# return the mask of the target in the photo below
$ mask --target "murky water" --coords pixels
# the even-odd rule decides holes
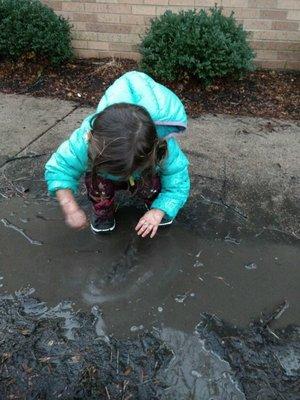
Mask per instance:
[[[9,302],[15,301],[10,294],[24,287],[36,288],[29,293],[39,298],[39,303],[18,291],[17,296],[22,305],[21,320],[29,319],[29,325],[42,319],[49,322],[49,338],[52,320],[60,319],[62,335],[69,341],[68,351],[82,340],[92,341],[101,339],[103,346],[111,347],[111,335],[122,340],[132,336],[132,345],[124,344],[125,352],[128,346],[136,346],[135,338],[147,330],[152,331],[171,351],[173,355],[166,368],[161,368],[157,376],[164,386],[163,392],[156,398],[177,400],[186,399],[226,399],[245,400],[250,388],[244,390],[231,364],[217,353],[207,348],[204,341],[195,330],[202,313],[214,314],[231,324],[246,327],[250,320],[259,316],[262,311],[268,312],[285,298],[290,306],[277,322],[277,326],[285,326],[290,323],[299,325],[300,306],[298,295],[300,248],[298,242],[281,235],[268,235],[261,229],[247,234],[242,230],[232,230],[230,224],[225,223],[217,228],[204,229],[205,234],[196,234],[178,222],[168,229],[161,229],[155,240],[137,238],[133,228],[139,216],[139,211],[124,207],[118,211],[118,227],[114,233],[102,236],[95,236],[88,230],[76,232],[65,227],[59,208],[53,202],[15,199],[1,202],[0,219],[0,298],[4,304],[3,315],[6,315],[5,307],[10,309],[13,305],[5,304],[5,293]],[[292,381],[299,370],[299,350],[297,344],[288,344],[276,351],[276,356]],[[275,372],[265,375],[266,383],[260,382],[258,398],[277,399],[278,392],[268,382]],[[86,315],[93,315],[92,327],[78,314],[78,310],[87,311]],[[142,391],[138,398],[149,398],[149,393]],[[53,386],[56,396],[62,385]],[[53,356],[49,349],[49,356],[41,358],[42,362]],[[258,342],[252,347],[259,355]],[[74,353],[72,360],[76,365],[78,356]],[[262,364],[266,369],[269,364],[267,358]],[[142,358],[142,353],[136,347],[136,353]],[[104,389],[112,391],[112,385]],[[156,362],[153,370],[156,375]],[[51,340],[51,346],[56,344]]]
[[[222,238],[216,230],[204,235],[198,236],[179,224],[161,230],[155,239],[141,239],[136,236],[133,229],[139,215],[138,211],[125,208],[120,209],[118,215],[118,227],[112,235],[94,236],[88,229],[80,232],[72,231],[65,226],[60,212],[55,204],[47,202],[25,202],[20,199],[1,202],[0,221],[0,234],[1,240],[0,261],[1,291],[12,292],[26,286],[35,287],[38,298],[54,306],[63,299],[73,301],[75,309],[91,310],[96,305],[101,311],[107,332],[122,337],[144,329],[162,326],[187,332],[193,331],[201,312],[213,313],[227,321],[240,326],[246,325],[263,311],[268,311],[285,298],[289,303],[289,308],[278,322],[283,326],[289,323],[299,323],[300,305],[298,296],[300,248],[295,242],[266,239],[260,230],[248,236],[233,237],[228,226],[228,233]]]

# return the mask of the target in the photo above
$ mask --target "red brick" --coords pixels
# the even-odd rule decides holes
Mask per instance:
[[[111,33],[131,33],[132,29],[133,28],[129,25],[115,24],[109,24],[111,25],[99,23],[87,23],[86,26],[87,30],[94,32]]]
[[[286,65],[286,61],[274,60],[271,61],[265,60],[258,61],[260,60],[256,61],[255,60],[255,64],[263,68],[270,69],[284,69]]]
[[[75,2],[67,2],[69,3],[64,2],[63,4],[62,2],[62,10],[65,11],[83,12],[84,10],[84,4]]]
[[[78,31],[85,31],[86,29],[86,23],[84,22],[74,22],[76,21],[72,22],[72,26],[73,30]]]
[[[218,2],[219,1],[207,0],[195,0],[195,6],[198,7],[202,7],[200,6],[207,7],[213,7],[215,3],[219,3],[220,6],[220,1]]]
[[[260,17],[263,19],[272,19],[279,20],[286,19],[287,15],[287,11],[277,10],[260,10]]]
[[[272,29],[277,30],[291,31],[295,30],[294,31],[298,30],[299,26],[299,24],[298,22],[284,21],[273,21],[272,25]]]
[[[271,29],[272,22],[268,20],[263,20],[249,19],[244,21],[244,27],[248,30],[266,30]]]
[[[278,0],[278,3],[277,8],[282,9],[288,9],[295,10],[299,10],[299,0]]]
[[[86,49],[88,47],[87,42],[88,41],[78,40],[72,40],[72,45],[74,48],[81,49]]]
[[[153,5],[166,5],[168,4],[168,0],[144,0],[144,4]],[[185,0],[181,0],[183,1]]]
[[[92,50],[108,50],[109,48],[109,44],[107,42],[93,41],[88,41],[87,44],[88,44],[88,48]]]
[[[127,4],[113,4],[93,3],[85,3],[84,7],[86,12],[96,12],[110,14],[108,13],[119,14],[130,14],[131,12],[131,6]]]
[[[144,24],[144,16],[140,15],[134,15],[130,14],[132,15],[120,15],[120,21],[121,23],[130,24]]]
[[[56,11],[61,11],[62,9],[62,2],[60,1],[44,0],[41,2],[43,3],[49,7],[50,8]]]
[[[72,21],[74,18],[75,13],[73,12],[57,11],[55,9],[55,13],[70,21]]]
[[[251,46],[254,50],[264,50],[264,49],[268,50],[272,50],[285,51],[285,50],[290,51],[299,51],[300,53],[300,42],[294,42],[266,41],[260,40],[262,41],[254,41],[250,42]]]
[[[123,15],[117,14],[109,14],[97,13],[97,20],[98,22],[107,23],[119,23],[122,16]]]
[[[300,69],[300,62],[298,61],[287,61],[285,65],[286,70],[287,69],[290,69],[299,71]]]
[[[291,61],[300,61],[300,52],[284,51],[282,52],[278,52],[277,54],[277,58],[278,60]]]
[[[132,44],[124,43],[109,43],[109,50],[116,51],[126,52],[135,51],[137,46]]]
[[[259,11],[258,9],[240,8],[224,8],[223,13],[226,15],[230,15],[232,12],[233,10],[235,18],[244,19],[258,19],[259,17]]]
[[[119,58],[127,58],[132,59],[138,61],[139,61],[141,57],[139,53],[133,52],[113,52],[112,51],[111,56]],[[100,55],[101,56],[102,52]]]
[[[132,8],[132,12],[133,14],[148,15],[155,15],[156,10],[155,7],[156,6],[146,5],[133,5]]]
[[[247,6],[247,2],[244,1],[246,0],[222,0],[222,1],[221,5],[225,7],[243,7]]]
[[[189,7],[193,8],[195,4],[195,1],[193,0],[169,0],[169,5],[173,5],[178,6],[176,5],[191,6]],[[162,2],[160,5],[164,5],[165,3]]]
[[[275,60],[279,59],[277,57],[277,51],[275,50],[257,50],[256,53],[256,60]]]
[[[93,22],[97,21],[97,14],[93,13],[73,13],[73,19],[74,21],[87,22]]]
[[[248,0],[248,7],[253,8],[264,8],[262,9],[275,8],[276,10],[277,6],[277,0]]]
[[[289,20],[300,21],[300,9],[298,10],[288,11],[287,18]]]
[[[76,55],[80,58],[99,58],[99,50],[95,50],[81,49],[75,49],[75,51]]]

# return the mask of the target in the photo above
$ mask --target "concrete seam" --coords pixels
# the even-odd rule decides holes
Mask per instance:
[[[72,110],[65,115],[54,123],[39,135],[32,140],[28,143],[16,153],[11,158],[16,157],[25,150],[32,144],[38,140],[42,137],[50,130],[55,127],[55,126],[61,122],[67,117],[70,115],[80,107],[80,105],[76,105]],[[9,160],[5,160],[0,166],[1,170],[9,161]]]

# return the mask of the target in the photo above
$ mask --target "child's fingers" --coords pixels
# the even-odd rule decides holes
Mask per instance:
[[[147,222],[143,219],[140,219],[135,229],[137,231]]]
[[[142,235],[143,239],[145,237],[153,230],[154,226],[150,224],[145,230]]]
[[[150,236],[150,238],[152,238],[156,235],[158,228],[158,226],[154,226],[152,230],[152,232]]]
[[[149,225],[146,223],[144,223],[140,228],[138,231],[138,235],[142,235],[144,232],[145,231],[146,231]]]

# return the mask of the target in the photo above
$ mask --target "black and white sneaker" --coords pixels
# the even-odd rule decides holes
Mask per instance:
[[[91,225],[90,224],[92,232],[96,234],[101,233],[109,232],[113,231],[116,225],[115,217],[114,219],[113,217],[110,219],[105,219],[105,220],[98,216],[94,214],[92,214]]]

